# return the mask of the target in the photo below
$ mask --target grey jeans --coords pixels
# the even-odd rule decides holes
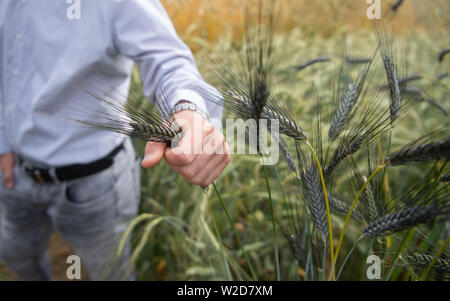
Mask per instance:
[[[133,266],[129,260],[129,243],[127,242],[123,252],[118,254],[118,244],[128,223],[137,213],[140,197],[140,168],[131,141],[125,140],[124,149],[115,156],[114,163],[110,168],[93,175],[67,182],[44,184],[35,183],[18,164],[14,167],[15,187],[11,190],[7,190],[2,180],[0,184],[0,259],[23,280],[51,280],[49,260],[46,249],[50,237],[54,230],[58,231],[64,240],[68,241],[81,260],[82,265],[86,270],[90,280],[134,280]]]

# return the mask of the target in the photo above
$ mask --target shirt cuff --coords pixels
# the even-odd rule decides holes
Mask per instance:
[[[198,93],[192,90],[186,89],[180,89],[175,92],[170,104],[170,107],[173,108],[178,102],[183,101],[188,101],[196,105],[199,109],[209,113],[207,110],[204,98]]]
[[[12,152],[12,148],[8,141],[8,138],[4,129],[0,128],[0,154],[3,154]]]

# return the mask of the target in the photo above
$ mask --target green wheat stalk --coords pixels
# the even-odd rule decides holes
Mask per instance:
[[[240,237],[235,227],[231,217],[227,208],[223,200],[221,195],[218,190],[214,182],[212,184],[216,194],[224,211],[228,221],[230,224],[232,228],[234,235],[235,235],[240,249],[243,254],[247,264],[250,270],[253,280],[257,281],[257,276],[253,267],[251,263],[247,253],[243,247]]]

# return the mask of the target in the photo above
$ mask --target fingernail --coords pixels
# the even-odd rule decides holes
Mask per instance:
[[[146,161],[147,160],[148,160],[153,156],[151,155],[153,154],[149,153],[145,155],[142,161],[142,163]]]

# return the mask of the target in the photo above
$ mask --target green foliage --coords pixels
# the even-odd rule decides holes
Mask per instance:
[[[251,273],[217,197],[211,190],[205,195],[200,188],[187,183],[162,161],[157,167],[142,172],[142,213],[151,213],[164,219],[142,238],[147,223],[135,227],[133,239],[135,247],[143,239],[147,240],[137,260],[139,280],[251,280]],[[306,113],[315,110],[314,98],[320,98],[326,112],[333,112],[325,106],[333,99],[332,85],[336,71],[340,69],[339,50],[345,39],[337,34],[332,40],[313,37],[305,38],[300,31],[292,31],[289,36],[275,39],[274,43],[277,53],[273,92],[301,126],[314,119]],[[216,183],[259,280],[276,280],[273,232],[265,179],[257,156],[234,155],[232,161]],[[378,254],[382,259],[384,278],[388,272],[391,280],[418,279],[420,274],[405,261],[407,249],[416,248],[433,256],[447,234],[445,218],[434,223],[422,225],[413,229],[405,243],[405,231],[375,239],[362,238],[354,249],[339,278],[345,280],[365,280],[367,255]],[[283,159],[277,166],[268,168],[276,217],[287,239],[278,236],[281,276],[282,280],[298,280],[309,279],[321,279],[322,267],[323,242],[315,239],[302,241],[306,256],[305,262],[299,267],[299,256],[291,248],[299,237],[292,237],[283,225],[289,222],[293,208],[302,214],[297,218],[303,222],[308,221],[307,210],[299,193],[299,181]],[[349,206],[362,185],[357,181],[350,184],[355,175],[347,171],[355,163],[362,175],[368,177],[367,158],[369,150],[377,158],[386,156],[388,144],[391,152],[431,131],[448,125],[448,118],[442,111],[428,103],[406,96],[404,102],[415,106],[390,134],[379,137],[369,148],[343,161],[343,166],[335,170],[340,176],[329,192]],[[437,80],[437,75],[445,72],[446,66],[438,64],[434,55],[438,50],[431,35],[417,34],[407,40],[403,57],[407,64],[407,74],[419,73],[423,77],[414,83],[443,106],[448,108],[449,85],[446,79]],[[391,202],[415,184],[424,182],[425,174],[439,172],[442,164],[421,163],[406,166],[390,167],[374,180],[370,190],[381,190],[386,202]],[[354,57],[369,57],[373,54],[376,37],[375,32],[360,31],[345,40]],[[356,219],[350,222],[337,263],[338,269],[367,224]],[[214,68],[209,60],[201,59],[206,55],[219,56],[235,46],[225,38],[213,47],[198,52],[199,66],[208,80],[208,69]],[[368,77],[368,96],[387,83],[381,59],[376,56],[372,72]],[[148,105],[141,93],[143,86],[135,70],[132,86],[133,99],[141,105]],[[294,68],[309,59],[329,54],[332,60],[313,65],[298,73]],[[331,208],[333,229],[337,234],[341,231],[345,217]],[[359,67],[350,67],[349,76],[356,80]],[[142,153],[144,144],[136,140],[136,149]],[[316,268],[313,272],[308,262],[315,262]],[[309,226],[301,231],[312,232]],[[312,255],[317,248],[319,257]],[[324,126],[323,137],[328,132]],[[431,272],[428,277],[436,277]],[[385,105],[389,106],[389,97]],[[445,168],[441,172],[448,173]]]

